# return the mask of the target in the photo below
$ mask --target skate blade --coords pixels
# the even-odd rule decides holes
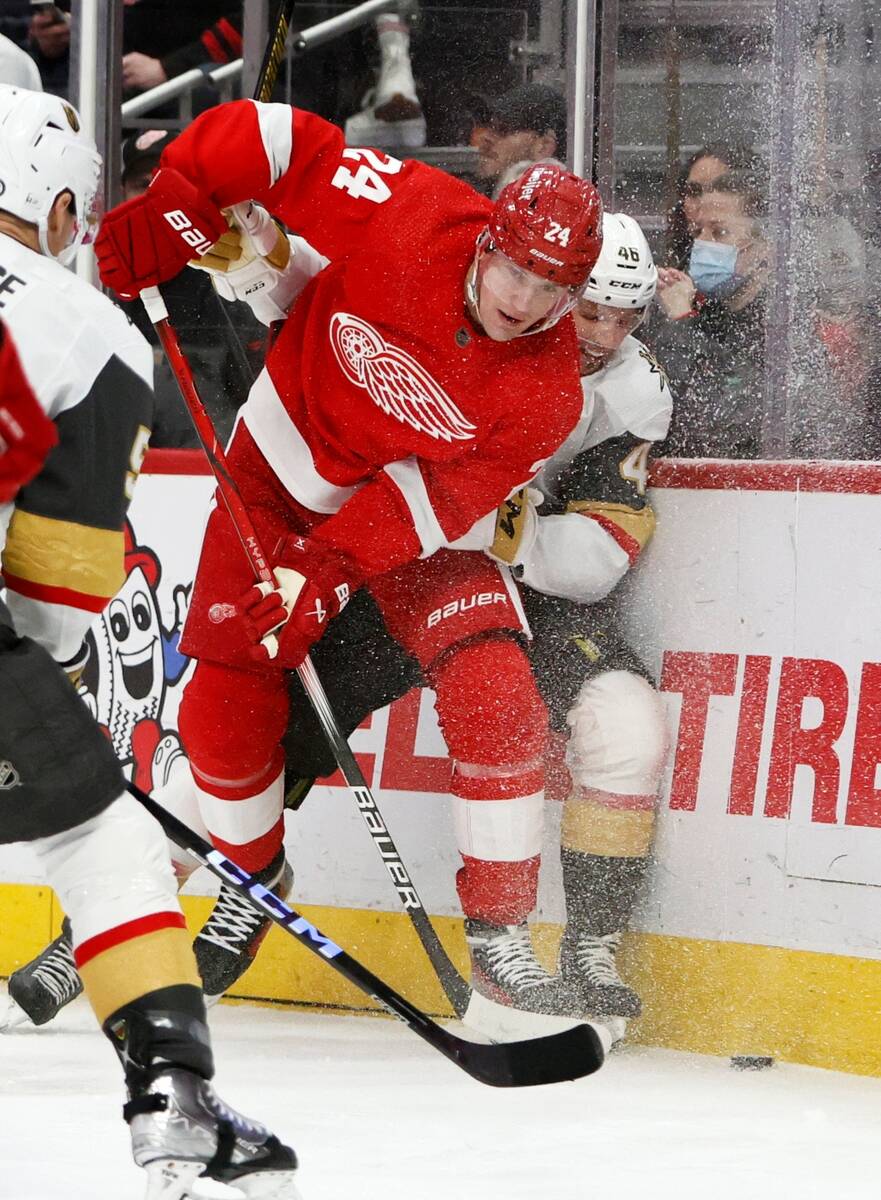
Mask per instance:
[[[191,1190],[194,1182],[204,1171],[204,1163],[184,1161],[177,1159],[156,1159],[144,1167],[148,1177],[148,1185],[145,1200],[185,1200],[193,1194]]]
[[[590,1017],[591,1023],[599,1030],[601,1026],[607,1030],[611,1041],[611,1047],[615,1046],[625,1039],[629,1019],[619,1016]]]
[[[291,1171],[267,1171],[257,1172],[233,1181],[229,1186],[239,1189],[246,1200],[302,1200],[302,1196],[294,1181],[295,1172]]]
[[[5,1001],[5,1009],[0,1005],[0,1034],[8,1033],[24,1025],[32,1025],[30,1018],[11,996],[7,996],[0,999]]]
[[[463,1024],[470,1029],[480,1033],[494,1042],[502,1043],[531,1039],[566,1031],[584,1023],[582,1019],[529,1012],[498,1003],[473,990],[468,1006],[461,1019]]]

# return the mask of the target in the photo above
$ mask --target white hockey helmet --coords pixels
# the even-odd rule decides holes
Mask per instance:
[[[76,222],[74,236],[70,244],[56,256],[64,266],[71,261],[94,219],[94,208],[102,162],[93,138],[83,131],[78,113],[71,105],[56,96],[0,84],[0,209],[37,226],[40,247],[44,255],[51,256],[46,237],[49,212],[58,195],[67,190],[72,193]]]
[[[602,225],[603,241],[599,256],[581,295],[581,299],[616,308],[643,309],[649,305],[656,291],[658,275],[648,243],[640,226],[634,218],[622,213],[604,213]]]

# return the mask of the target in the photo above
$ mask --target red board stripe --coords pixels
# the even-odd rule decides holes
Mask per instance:
[[[881,495],[881,462],[854,462],[807,460],[776,461],[764,460],[747,461],[663,459],[653,461],[650,477],[650,486],[665,489],[775,491]]]
[[[158,475],[183,475],[206,476],[211,474],[207,458],[201,449],[150,449],[146,454],[142,468],[142,473]]]
[[[876,495],[881,494],[881,462],[800,460],[780,461],[762,460],[660,459],[653,460],[649,484],[656,489],[782,491]],[[142,471],[149,474],[206,476],[211,473],[202,449],[151,449],[147,453]]]

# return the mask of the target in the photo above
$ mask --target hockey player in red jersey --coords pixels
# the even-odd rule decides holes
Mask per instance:
[[[601,202],[590,183],[541,163],[505,190],[495,206],[461,182],[418,162],[401,162],[377,151],[346,148],[339,130],[307,112],[247,101],[218,107],[203,115],[169,147],[148,193],[107,215],[97,247],[103,280],[126,297],[169,277],[223,233],[221,209],[256,199],[332,260],[296,301],[249,396],[229,450],[229,463],[262,541],[273,549],[277,589],[256,588],[227,514],[220,506],[210,516],[182,647],[200,662],[182,703],[180,723],[208,827],[217,844],[270,884],[283,883],[281,745],[289,711],[284,670],[296,667],[355,589],[368,584],[394,637],[419,660],[437,695],[437,710],[454,765],[454,820],[464,864],[456,880],[465,913],[484,923],[499,955],[525,954],[521,930],[536,897],[547,719],[521,643],[522,613],[508,572],[481,555],[458,554],[445,547],[536,472],[562,441],[582,411],[576,343],[571,323],[560,320],[574,305],[600,249]],[[538,1010],[568,1006],[558,981],[534,975],[513,1001]],[[207,991],[223,991],[228,973],[240,970],[233,936],[213,968],[200,960]]]

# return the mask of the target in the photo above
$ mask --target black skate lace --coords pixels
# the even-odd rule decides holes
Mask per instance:
[[[70,945],[63,938],[52,951],[34,967],[33,976],[52,996],[55,1001],[60,1004],[73,997],[79,989],[79,978]]]
[[[592,937],[582,936],[578,941],[576,955],[579,968],[586,974],[592,983],[620,987],[625,986],[617,970],[614,957],[620,945],[620,933],[614,932],[610,934]]]
[[[489,963],[502,983],[524,988],[542,986],[551,982],[551,977],[536,959],[528,930],[519,930],[494,937],[484,945],[484,952]]]
[[[221,885],[218,900],[212,913],[199,935],[199,939],[234,953],[238,953],[247,943],[266,918],[238,893]]]

